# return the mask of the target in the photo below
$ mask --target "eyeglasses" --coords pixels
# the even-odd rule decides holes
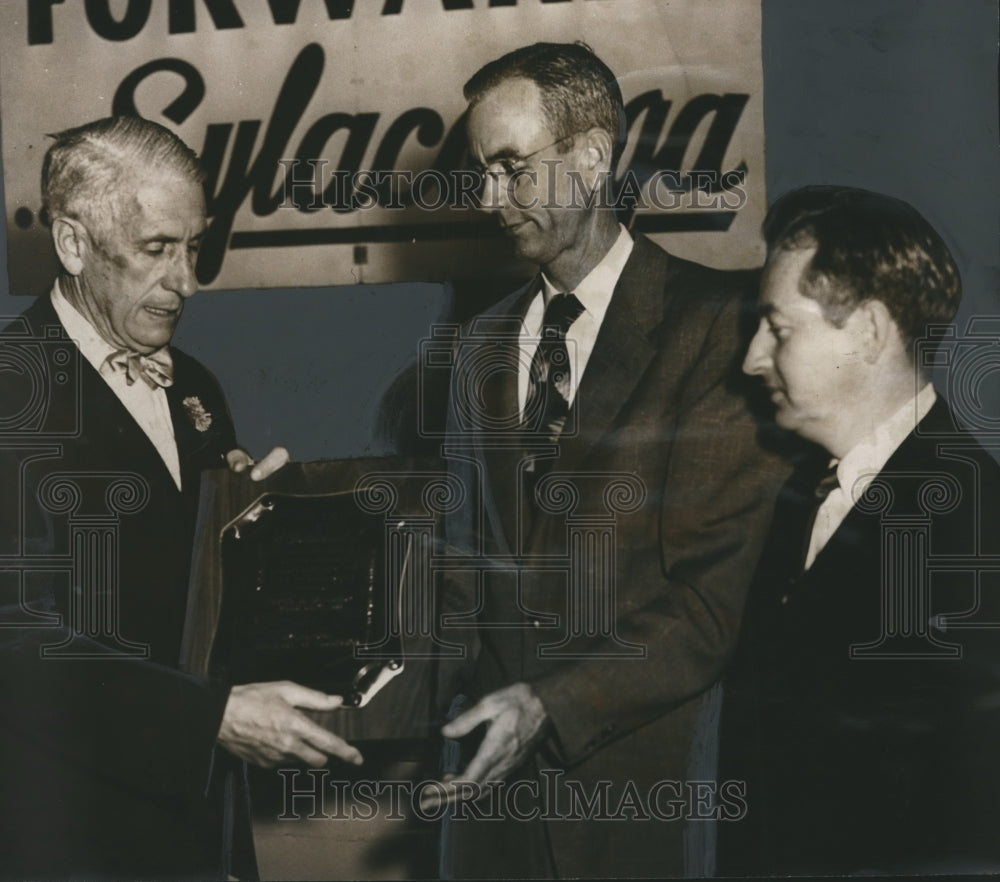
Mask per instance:
[[[509,186],[517,186],[526,181],[528,176],[521,174],[531,168],[530,160],[544,151],[575,137],[577,133],[571,133],[522,156],[511,156],[498,159],[486,166],[478,166],[474,169],[481,177],[481,183],[485,184],[487,178],[493,179],[498,185],[501,180],[507,179]]]

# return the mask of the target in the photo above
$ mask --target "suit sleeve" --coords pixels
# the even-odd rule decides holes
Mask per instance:
[[[772,513],[774,497],[787,472],[780,459],[763,451],[758,441],[758,427],[738,386],[740,350],[738,299],[734,298],[719,308],[679,394],[674,425],[664,431],[663,456],[668,459],[663,487],[659,505],[659,560],[650,560],[639,585],[627,585],[628,604],[619,599],[616,626],[618,638],[645,647],[645,658],[631,661],[598,658],[608,647],[598,638],[579,646],[583,658],[546,671],[531,683],[544,705],[557,733],[558,749],[567,765],[573,765],[608,743],[700,694],[718,679],[735,646],[745,595]],[[655,555],[648,549],[627,549],[618,552]]]
[[[435,720],[444,721],[454,714],[456,696],[468,697],[475,661],[480,649],[478,632],[473,622],[459,629],[447,621],[449,616],[465,614],[476,607],[476,580],[472,571],[451,570],[444,573],[434,584],[434,618],[444,633],[448,647],[437,655],[434,666],[434,681],[431,710]],[[453,560],[476,556],[479,543],[476,520],[472,513],[480,511],[479,477],[474,460],[464,457],[448,456],[446,460],[449,476],[457,482],[465,497],[463,505],[442,520],[445,542],[442,553]],[[460,447],[469,442],[454,406],[462,379],[454,369],[449,378],[445,423],[448,440],[461,439]],[[458,343],[452,349],[453,362],[458,363]]]
[[[10,734],[15,733],[34,750],[42,750],[62,762],[89,769],[95,774],[161,798],[192,799],[203,794],[209,779],[216,740],[229,689],[148,661],[119,658],[64,659],[39,658],[41,644],[52,640],[50,631],[47,641],[35,637],[4,646],[0,677],[0,718]]]
[[[68,658],[42,657],[42,647],[57,644],[69,634],[67,624],[56,626],[55,575],[38,566],[54,553],[53,523],[38,504],[38,488],[32,479],[25,487],[28,460],[57,456],[62,444],[73,445],[73,439],[50,443],[28,432],[0,448],[0,554],[7,559],[0,562],[0,708],[0,725],[27,750],[43,752],[52,758],[55,770],[60,763],[93,770],[94,774],[162,798],[190,798],[202,795],[208,782],[217,735],[229,690],[146,659],[113,656],[89,638],[77,637],[81,644],[103,650],[103,656]],[[6,413],[23,397],[14,378],[7,377],[0,395]],[[233,435],[227,416],[219,429],[224,443]],[[50,470],[62,469],[64,461],[54,457]],[[18,758],[9,755],[2,762],[16,762]],[[55,561],[51,567],[65,566],[65,561]]]

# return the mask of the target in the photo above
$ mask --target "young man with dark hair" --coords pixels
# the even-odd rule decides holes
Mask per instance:
[[[911,206],[886,196],[858,190],[826,188],[783,198],[784,219],[771,225],[770,252],[761,280],[759,325],[742,369],[762,379],[770,392],[778,423],[815,445],[780,494],[774,525],[751,588],[738,651],[724,686],[721,776],[745,782],[747,813],[720,828],[720,869],[727,874],[744,875],[996,872],[998,866],[997,700],[1000,689],[1000,653],[994,632],[1000,617],[1000,465],[961,427],[928,378],[943,325],[955,316],[961,296],[960,274],[942,238]]]

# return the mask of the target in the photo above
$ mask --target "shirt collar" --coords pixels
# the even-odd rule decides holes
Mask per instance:
[[[927,383],[915,397],[909,400],[870,434],[855,445],[837,464],[837,476],[839,485],[855,499],[860,495],[872,480],[882,469],[892,454],[914,430],[917,424],[927,415],[937,398],[935,390],[931,383]]]
[[[61,291],[58,280],[55,281],[51,295],[51,303],[69,338],[75,341],[80,352],[95,369],[100,371],[101,366],[109,356],[118,350],[101,337],[93,326],[69,301]]]
[[[599,322],[603,319],[612,295],[635,243],[626,228],[619,223],[619,233],[617,239],[602,259],[572,291],[587,311]],[[562,292],[557,290],[542,272],[541,274],[543,299],[546,306],[554,296]]]

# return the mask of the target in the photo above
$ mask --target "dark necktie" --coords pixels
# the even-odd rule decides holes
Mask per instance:
[[[819,507],[836,485],[836,468],[827,468],[827,462],[800,463],[795,472],[781,489],[776,503],[773,521],[765,547],[757,567],[748,603],[747,621],[769,615],[773,603],[782,606],[788,603],[802,580],[813,527]]]
[[[804,571],[814,525],[820,508],[830,493],[839,486],[837,475],[837,467],[839,463],[835,461],[822,472],[814,485],[810,505],[806,513],[804,533],[799,564],[799,573]]]
[[[566,340],[567,331],[583,310],[583,306],[573,293],[555,295],[546,307],[540,339],[529,369],[529,381],[522,420],[522,429],[552,444],[557,442],[568,417],[571,376],[571,365]],[[530,457],[525,467],[525,499],[533,502],[536,484],[551,468],[554,461],[551,456]]]
[[[566,335],[570,327],[583,311],[583,306],[574,294],[568,293],[554,296],[545,309],[541,337],[530,366],[529,381],[521,425],[530,432],[544,436],[551,444],[557,441],[568,416],[571,376],[571,366],[566,341]]]

